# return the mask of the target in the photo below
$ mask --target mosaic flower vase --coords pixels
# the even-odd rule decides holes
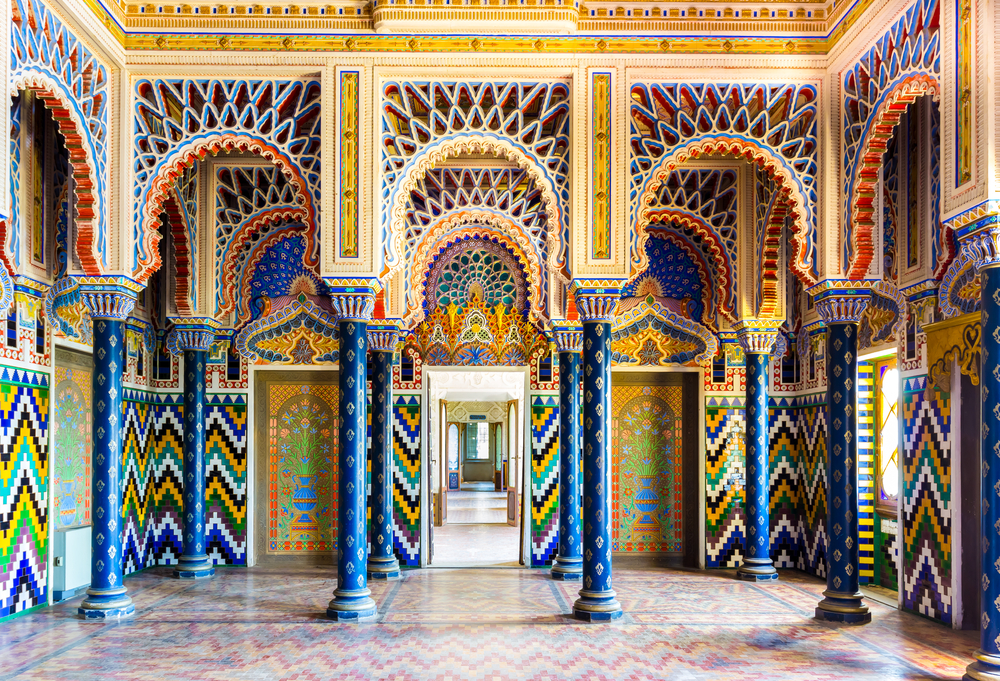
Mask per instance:
[[[314,531],[318,524],[311,514],[317,505],[318,498],[314,488],[316,476],[295,476],[296,488],[292,496],[292,505],[300,514],[298,518],[292,525],[292,531],[296,533],[306,533]]]
[[[640,515],[634,527],[637,532],[658,534],[660,530],[660,523],[653,515],[659,506],[660,501],[659,496],[654,487],[655,476],[648,476],[638,475],[639,488],[635,496],[635,506]]]
[[[61,499],[59,509],[59,516],[61,527],[69,527],[75,522],[77,514],[77,508],[75,490],[75,480],[68,482],[60,482],[62,488]]]

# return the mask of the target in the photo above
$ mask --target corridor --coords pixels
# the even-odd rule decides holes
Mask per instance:
[[[616,624],[596,626],[575,622],[570,613],[580,585],[550,580],[547,572],[522,570],[417,570],[405,572],[403,581],[370,585],[380,613],[375,623],[336,624],[323,615],[336,582],[329,568],[282,570],[222,568],[213,580],[197,583],[168,579],[169,568],[154,568],[125,579],[138,611],[135,619],[105,624],[77,619],[78,599],[15,619],[0,629],[0,680],[164,679],[208,681],[242,679],[526,679],[790,679],[959,679],[976,645],[977,632],[958,632],[870,601],[874,620],[866,627],[844,627],[816,621],[812,615],[825,583],[796,571],[783,571],[780,582],[765,587],[735,580],[731,571],[615,570],[615,587],[626,615]]]

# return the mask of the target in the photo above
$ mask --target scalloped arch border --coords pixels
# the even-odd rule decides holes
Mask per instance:
[[[147,256],[139,257],[139,248],[134,249],[136,260],[132,272],[133,279],[144,285],[149,278],[162,264],[157,247],[161,237],[155,224],[164,208],[163,203],[183,170],[210,155],[214,155],[222,151],[238,151],[255,154],[272,162],[277,166],[295,188],[296,199],[308,212],[311,223],[315,218],[315,208],[296,165],[286,154],[260,137],[246,133],[213,133],[202,137],[194,138],[175,148],[160,163],[155,173],[141,193],[144,200],[141,216],[140,239]]]
[[[400,178],[396,181],[389,216],[389,234],[388,246],[392,259],[385,259],[389,265],[385,275],[390,278],[403,268],[407,255],[405,247],[406,217],[406,198],[416,186],[417,181],[431,169],[462,153],[489,153],[513,162],[530,176],[541,190],[548,222],[546,241],[548,252],[547,269],[558,273],[563,280],[568,281],[568,277],[558,264],[561,236],[561,218],[559,202],[553,184],[534,160],[514,144],[505,138],[466,134],[440,140],[422,149],[419,155],[414,156]]]
[[[98,189],[99,183],[93,158],[95,153],[88,126],[84,125],[77,112],[68,102],[74,99],[62,84],[48,75],[33,69],[23,69],[12,74],[10,82],[11,92],[31,90],[51,112],[58,129],[65,141],[74,178],[74,219],[77,229],[76,253],[84,273],[88,276],[100,276],[105,274],[100,258],[95,254],[96,234],[108,220],[103,220],[105,208],[102,204]],[[9,257],[7,228],[2,235],[3,256],[6,261]]]
[[[794,219],[794,252],[790,268],[804,283],[811,285],[816,283],[816,277],[800,259],[801,255],[806,252],[806,240],[815,228],[809,224],[807,204],[794,172],[770,149],[747,139],[725,135],[715,135],[673,148],[669,155],[665,155],[649,173],[639,198],[638,220],[635,226],[637,243],[631,265],[633,270],[645,269],[648,264],[645,252],[645,244],[648,239],[645,230],[650,221],[649,216],[656,192],[669,174],[688,161],[711,155],[730,155],[759,165],[779,185],[778,190],[787,192],[790,211]]]
[[[485,238],[503,237],[506,245],[516,254],[529,276],[528,287],[531,292],[529,297],[531,311],[537,319],[546,319],[542,291],[542,264],[535,251],[531,240],[515,222],[504,215],[481,209],[463,209],[446,214],[427,229],[416,245],[413,256],[413,265],[407,293],[407,312],[405,318],[408,324],[413,320],[413,326],[423,319],[424,284],[435,256],[444,248],[456,241],[455,236],[479,236]],[[462,229],[465,224],[470,227]]]
[[[864,139],[858,149],[858,156],[854,165],[851,194],[848,206],[851,231],[850,240],[853,257],[847,262],[846,273],[847,279],[861,279],[866,275],[874,254],[872,239],[874,224],[872,217],[874,213],[879,170],[883,165],[882,157],[901,117],[906,111],[907,107],[919,97],[931,95],[934,101],[939,101],[941,87],[938,78],[926,73],[907,75],[891,85],[874,112],[869,116]]]
[[[734,282],[731,276],[732,266],[725,248],[705,221],[698,216],[685,211],[674,209],[657,209],[650,212],[651,217],[666,217],[670,221],[675,221],[690,229],[702,237],[712,254],[716,271],[710,274],[714,279],[719,302],[718,311],[731,322],[736,322],[736,301],[732,294]],[[644,229],[645,238],[641,243],[644,250],[649,237],[648,230],[662,224],[659,220],[650,220]],[[648,266],[647,260],[647,266],[635,273],[628,281],[626,286],[631,284],[644,274]],[[662,227],[667,228],[669,222]]]

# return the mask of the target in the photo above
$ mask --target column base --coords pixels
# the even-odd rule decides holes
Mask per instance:
[[[615,598],[617,593],[612,590],[597,592],[585,590],[581,590],[579,599],[573,605],[573,616],[579,620],[589,622],[605,622],[619,619],[624,615],[619,602]]]
[[[215,568],[208,557],[204,554],[199,556],[181,556],[173,572],[173,577],[181,579],[206,579],[215,575]]]
[[[963,681],[996,681],[1000,680],[1000,656],[988,654],[978,649],[974,654],[975,661],[967,667],[966,673],[963,677]]]
[[[374,580],[388,581],[401,579],[401,572],[398,560],[395,556],[380,559],[369,556],[367,572],[367,577],[369,581]]]
[[[871,614],[868,607],[861,602],[863,597],[860,592],[848,593],[825,590],[824,599],[818,605],[815,612],[815,619],[833,622],[849,624],[866,624],[871,622]]]
[[[550,571],[551,578],[560,581],[578,581],[582,579],[582,557],[568,557],[556,556],[554,563]]]
[[[78,609],[78,617],[87,620],[107,620],[128,618],[135,614],[135,607],[130,597],[126,596],[128,590],[123,586],[110,589],[88,589],[86,597]]]
[[[370,597],[370,590],[366,588],[349,591],[338,589],[334,591],[334,599],[328,603],[327,616],[334,621],[357,621],[373,619],[377,614],[377,605]]]
[[[773,561],[769,558],[764,559],[758,558],[744,558],[742,564],[737,570],[737,578],[742,580],[763,583],[774,582],[778,580],[778,574],[773,565]]]

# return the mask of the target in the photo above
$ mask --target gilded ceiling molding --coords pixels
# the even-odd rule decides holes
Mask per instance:
[[[470,238],[478,238],[496,241],[512,252],[527,272],[531,316],[542,321],[548,318],[545,312],[545,297],[542,292],[541,283],[543,279],[542,264],[533,248],[530,240],[514,222],[502,216],[482,210],[470,210],[448,215],[427,231],[412,255],[413,263],[409,285],[407,312],[403,320],[408,328],[412,328],[424,319],[425,313],[423,304],[426,293],[426,281],[435,260],[446,249],[457,242]]]
[[[867,132],[858,151],[858,160],[854,170],[854,179],[849,208],[850,230],[853,258],[849,259],[846,276],[851,279],[859,279],[864,277],[874,256],[873,234],[879,171],[882,165],[883,156],[902,115],[906,112],[908,106],[921,96],[929,95],[937,102],[940,96],[940,85],[936,76],[918,73],[909,76],[897,83],[884,95],[878,109],[868,117]]]
[[[170,154],[159,163],[156,174],[148,184],[144,192],[145,198],[141,217],[140,238],[143,247],[132,273],[133,278],[144,284],[161,265],[157,246],[161,237],[158,230],[159,217],[176,181],[185,169],[209,155],[215,155],[223,151],[237,151],[256,154],[278,166],[295,189],[296,201],[304,207],[310,216],[316,214],[310,195],[294,163],[281,151],[267,142],[252,135],[241,133],[214,133],[188,142],[171,150]]]
[[[394,198],[389,217],[390,236],[387,256],[388,278],[403,269],[406,259],[405,236],[407,228],[406,208],[407,198],[416,187],[419,180],[431,169],[445,163],[450,158],[463,154],[490,154],[507,159],[526,172],[540,189],[548,218],[547,240],[550,270],[553,264],[558,265],[558,257],[561,252],[560,243],[561,224],[559,204],[553,184],[531,158],[505,138],[462,134],[430,144],[409,162],[409,167],[397,182],[394,190]]]
[[[650,206],[655,200],[657,190],[673,170],[680,168],[685,162],[704,156],[734,156],[759,165],[781,189],[788,193],[789,213],[793,219],[793,235],[794,253],[791,262],[792,269],[805,284],[814,284],[816,280],[812,272],[800,266],[799,255],[807,249],[807,239],[812,226],[808,224],[808,212],[805,198],[793,173],[780,158],[767,149],[750,140],[726,135],[719,135],[699,140],[672,149],[670,154],[661,158],[657,165],[648,175],[640,195],[638,220],[635,226],[637,242],[633,259],[633,271],[645,269],[648,265],[644,243],[649,239],[645,228],[650,224],[652,210]]]
[[[102,261],[103,257],[96,253],[96,245],[102,240],[96,232],[107,217],[100,195],[95,152],[90,143],[89,129],[82,121],[76,108],[67,99],[64,86],[45,74],[30,68],[12,74],[10,88],[11,93],[30,89],[50,111],[66,146],[74,180],[73,184],[75,199],[76,253],[84,273],[90,276],[100,276],[103,272]],[[6,261],[6,241],[4,241],[3,255]]]

